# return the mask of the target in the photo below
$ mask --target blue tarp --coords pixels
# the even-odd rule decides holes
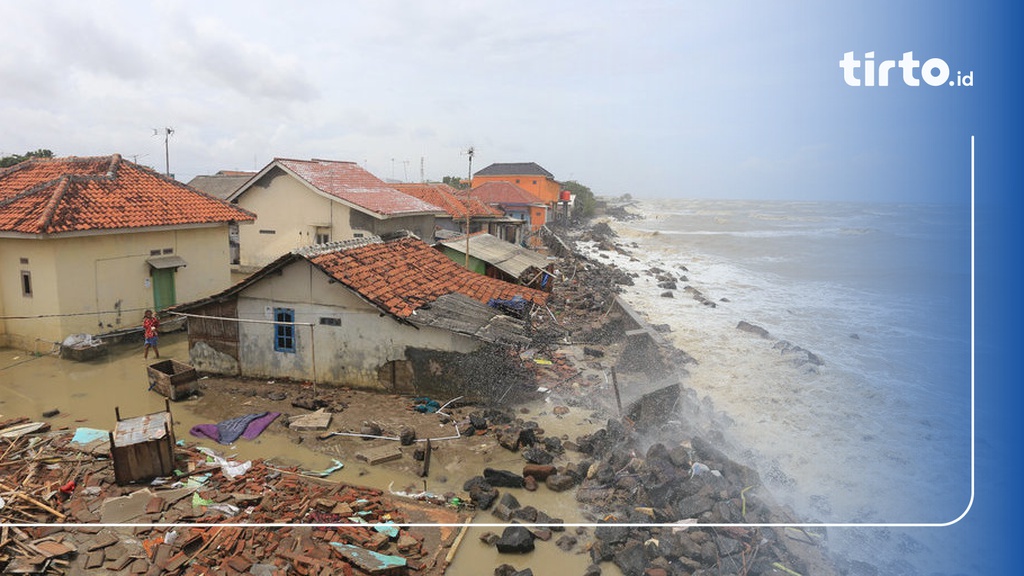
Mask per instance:
[[[527,307],[528,301],[520,296],[515,296],[511,299],[489,299],[488,306],[499,310],[503,313],[519,318],[523,316]]]

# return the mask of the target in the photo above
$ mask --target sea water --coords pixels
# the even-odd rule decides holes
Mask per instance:
[[[640,201],[630,208],[640,219],[610,223],[619,235],[615,240],[628,254],[601,252],[592,244],[584,244],[590,255],[636,273],[635,285],[625,288],[624,298],[654,323],[669,324],[672,343],[696,358],[683,382],[710,405],[741,453],[732,455],[756,467],[772,496],[792,509],[795,521],[832,524],[939,524],[954,521],[966,510],[971,496],[971,221],[970,206],[699,200]],[[876,530],[846,532],[845,541],[832,544],[854,557],[882,563],[935,554],[924,537]],[[802,364],[772,345],[781,340],[814,353],[823,365]],[[677,290],[666,290],[649,271],[654,266],[677,277]],[[740,320],[762,327],[771,335],[767,339],[736,329]],[[685,286],[698,290],[714,307],[692,298]]]

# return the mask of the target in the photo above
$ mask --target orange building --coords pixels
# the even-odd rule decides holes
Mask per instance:
[[[475,189],[486,182],[509,182],[529,192],[538,198],[544,203],[550,206],[559,201],[560,184],[556,181],[551,173],[534,162],[527,163],[495,163],[475,173],[472,179],[472,188]]]

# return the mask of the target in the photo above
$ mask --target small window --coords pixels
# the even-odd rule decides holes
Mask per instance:
[[[161,252],[160,249],[154,249],[149,251],[151,256],[156,256],[160,255]]]
[[[315,239],[314,240],[315,244],[326,244],[330,242],[330,234],[329,230],[323,229],[324,230],[318,229],[315,235]]]
[[[29,263],[29,259],[23,257],[19,259],[21,265],[28,265]]]
[[[162,254],[166,254],[165,255],[169,254],[173,254],[173,248],[165,248],[162,250]]]
[[[260,231],[259,229],[259,234],[276,234],[276,230],[266,229],[261,229]]]
[[[322,325],[332,326],[336,326],[341,327],[341,319],[332,317],[321,317],[318,322]]]
[[[353,237],[356,238],[363,238],[365,234],[361,233],[353,233]]]
[[[274,313],[275,323],[274,327],[275,333],[275,340],[274,347],[276,351],[295,353],[295,347],[294,309],[280,308],[275,308]]]
[[[532,183],[534,185],[536,185],[537,184],[537,180],[533,180]]]
[[[32,297],[32,290],[31,271],[21,271],[21,279],[22,293],[24,297]]]

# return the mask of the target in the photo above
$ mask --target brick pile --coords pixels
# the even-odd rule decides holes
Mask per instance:
[[[460,525],[468,522],[468,513],[438,498],[432,503],[399,498],[378,490],[307,477],[296,469],[276,468],[258,460],[242,475],[232,478],[195,447],[177,446],[178,475],[150,485],[116,486],[111,462],[100,449],[88,454],[71,441],[73,430],[61,430],[0,440],[0,557],[0,568],[4,573],[183,575],[285,574],[316,575],[408,574],[425,576],[443,573]],[[268,527],[259,524],[298,524]]]

